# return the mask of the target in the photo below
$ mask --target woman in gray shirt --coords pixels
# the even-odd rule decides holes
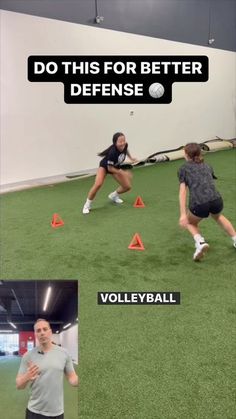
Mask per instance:
[[[199,144],[195,143],[189,143],[184,147],[186,163],[182,165],[178,172],[178,176],[180,184],[179,193],[180,215],[179,223],[181,227],[186,228],[194,238],[196,250],[193,255],[193,259],[196,261],[201,259],[209,248],[209,245],[202,236],[199,229],[199,222],[210,215],[226,232],[232,239],[234,247],[236,248],[236,231],[231,223],[221,212],[223,208],[223,200],[220,194],[215,188],[214,179],[215,177],[212,168],[204,162]],[[187,194],[187,190],[189,190],[189,210],[186,209]]]

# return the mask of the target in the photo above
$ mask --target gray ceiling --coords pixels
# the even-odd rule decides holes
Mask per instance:
[[[16,281],[0,281],[0,330],[11,329],[15,332],[15,329],[9,325],[9,321],[13,322],[17,327],[17,331],[32,331],[34,322],[39,318],[45,318],[50,322],[53,332],[57,330],[62,330],[63,325],[70,322],[75,324],[78,313],[78,281],[67,280],[47,281],[43,280],[33,281],[24,281],[18,280]],[[43,312],[43,306],[47,289],[50,284],[52,289],[51,295],[47,311]]]
[[[0,8],[8,10],[38,16],[99,27],[160,38],[175,41],[234,51],[236,51],[236,0],[0,0]],[[96,23],[96,15],[104,18],[100,23]],[[213,43],[209,45],[209,39],[214,39]]]

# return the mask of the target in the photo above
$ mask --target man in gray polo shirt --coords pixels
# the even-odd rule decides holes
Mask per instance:
[[[52,331],[49,323],[43,319],[38,319],[34,326],[35,334],[40,346],[37,346],[23,356],[18,374],[16,378],[17,389],[24,389],[29,382],[30,388],[30,395],[28,405],[26,412],[26,419],[64,419],[64,406],[63,383],[63,376],[65,375],[69,383],[73,386],[78,386],[78,377],[75,371],[70,357],[66,350],[57,345],[53,344],[51,340],[52,336]]]

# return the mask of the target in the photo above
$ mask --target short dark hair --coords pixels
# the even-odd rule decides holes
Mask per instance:
[[[45,319],[41,318],[39,318],[35,321],[34,326],[34,330],[36,325],[36,324],[41,321],[43,321],[47,323],[50,329],[51,329],[50,323]]]

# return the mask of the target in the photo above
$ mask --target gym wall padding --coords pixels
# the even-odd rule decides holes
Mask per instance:
[[[167,153],[165,153],[165,155],[168,159],[170,161],[177,160],[183,158],[184,158],[184,149],[180,150]]]
[[[156,152],[156,158],[154,154],[152,159],[146,159],[145,161],[150,163],[154,163],[154,159],[156,164],[157,163],[167,161],[172,161],[184,158],[184,146],[182,146],[177,149],[168,151],[160,152]],[[233,148],[234,148],[235,140],[231,140],[213,139],[200,144],[202,151],[207,152],[222,150]],[[132,166],[136,166],[140,165],[139,163],[135,165]],[[153,161],[148,161],[151,160]]]
[[[236,138],[234,139],[227,140],[232,144],[233,148],[235,148],[236,146]]]
[[[219,139],[215,140],[211,140],[200,144],[203,151],[215,151],[228,149],[233,148],[233,143],[229,140],[222,140]],[[165,152],[164,156],[165,155],[169,161],[177,160],[183,158],[184,158],[184,149],[180,149],[182,150],[178,150],[169,152]]]
[[[225,140],[214,140],[216,141],[211,141],[202,143],[201,145],[203,150],[206,151],[214,151],[228,149],[233,148],[233,144],[229,141]]]

